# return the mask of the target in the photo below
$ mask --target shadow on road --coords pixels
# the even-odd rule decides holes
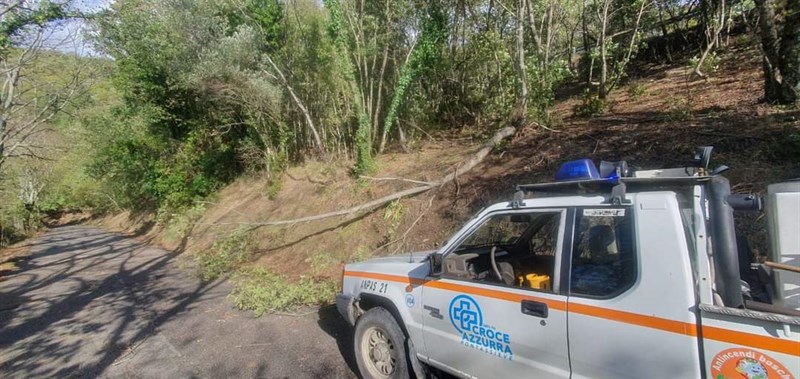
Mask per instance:
[[[219,284],[178,279],[164,280],[170,273],[167,265],[176,258],[177,252],[166,253],[122,236],[82,227],[65,227],[53,231],[42,237],[29,258],[21,262],[21,272],[0,283],[0,372],[11,377],[95,377],[132,350],[165,322],[184,312],[191,310],[194,301]],[[48,357],[45,362],[36,357]]]
[[[338,312],[335,306],[327,306],[319,309],[318,314],[318,324],[321,329],[336,340],[338,349],[341,355],[352,372],[358,374],[359,372],[354,353],[354,348],[353,343],[354,339],[353,334],[354,330]]]

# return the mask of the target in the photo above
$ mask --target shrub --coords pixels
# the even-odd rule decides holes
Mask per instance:
[[[268,180],[266,188],[266,193],[269,199],[272,200],[276,199],[279,194],[282,187],[282,183],[280,178],[275,174],[273,177]]]
[[[692,99],[688,98],[684,100],[676,98],[671,98],[669,101],[668,115],[668,119],[672,121],[685,121],[691,118],[693,114],[693,109],[694,103]]]
[[[229,273],[249,260],[253,254],[253,249],[248,230],[244,228],[241,228],[236,230],[229,236],[214,243],[210,250],[199,253],[195,259],[198,265],[199,273],[200,277],[206,281],[214,280],[225,274]]]
[[[189,235],[197,221],[202,217],[206,210],[206,204],[202,202],[199,202],[192,206],[173,213],[166,216],[164,211],[158,215],[159,223],[162,223],[166,225],[166,233],[169,238],[178,239],[182,239]]]
[[[605,101],[589,90],[587,89],[584,93],[579,104],[576,105],[573,109],[574,113],[578,116],[584,117],[588,117],[604,113],[605,109]]]
[[[627,93],[634,101],[638,101],[641,97],[647,93],[647,89],[645,85],[639,82],[632,82],[627,87]]]
[[[283,277],[263,268],[258,267],[241,271],[234,276],[234,288],[229,296],[240,310],[252,310],[257,317],[267,313],[294,309],[301,306],[325,304],[331,302],[337,290],[336,282],[327,279],[321,280],[305,276],[296,282],[289,282]]]
[[[385,208],[383,218],[385,220],[390,221],[389,232],[388,236],[390,240],[394,240],[396,237],[397,231],[402,221],[402,218],[405,212],[404,206],[398,199],[392,202]]]

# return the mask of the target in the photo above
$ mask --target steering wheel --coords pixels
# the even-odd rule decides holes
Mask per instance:
[[[490,253],[491,266],[496,276],[501,282],[503,281],[503,277],[498,267],[498,265],[496,259],[496,254],[497,246],[493,246]]]

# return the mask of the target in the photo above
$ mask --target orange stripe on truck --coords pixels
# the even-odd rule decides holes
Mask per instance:
[[[580,314],[609,320],[694,337],[699,335],[695,324],[589,305],[572,302],[568,304],[562,301],[519,294],[512,292],[463,285],[435,280],[428,280],[397,275],[391,275],[368,272],[354,271],[345,271],[344,276],[365,278],[388,281],[412,285],[421,285],[461,293],[465,293],[513,302],[520,302],[524,300],[531,300],[545,303],[552,309]],[[786,339],[775,338],[754,334],[707,326],[702,326],[703,338],[734,344],[779,352],[796,356],[800,355],[800,342]]]
[[[702,326],[703,338],[761,349],[774,351],[795,356],[800,356],[800,341],[786,339],[782,339],[747,333],[726,329],[709,326]]]
[[[538,301],[547,304],[549,307],[557,310],[566,311],[566,302],[556,300],[537,297],[518,294],[510,292],[496,290],[462,285],[438,281],[427,281],[423,279],[406,277],[405,276],[381,274],[369,272],[351,271],[346,271],[343,275],[348,276],[397,282],[402,284],[423,285],[430,287],[462,293],[466,293],[481,296],[515,302],[519,302],[526,300]]]
[[[697,329],[694,324],[678,321],[628,312],[593,306],[572,302],[568,306],[569,312],[616,321],[629,324],[651,328],[670,332],[690,336],[697,336]]]
[[[436,281],[429,281],[423,285],[430,287],[442,289],[461,293],[465,293],[492,298],[515,302],[520,302],[523,300],[530,300],[545,303],[550,308],[562,311],[566,311],[567,307],[566,302],[557,300],[519,294],[515,293],[477,287],[458,285],[458,284]]]

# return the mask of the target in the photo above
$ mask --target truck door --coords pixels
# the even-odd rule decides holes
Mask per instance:
[[[442,276],[429,278],[424,285],[422,298],[423,312],[423,332],[426,354],[430,363],[452,373],[470,377],[495,378],[570,377],[567,342],[566,296],[560,294],[561,260],[567,226],[568,212],[562,208],[489,213],[467,228],[449,251],[444,252]]]
[[[697,332],[696,304],[690,256],[676,198],[671,192],[628,194],[633,200],[632,205],[577,208],[572,253],[569,265],[569,280],[568,329],[571,369],[574,378],[612,377],[617,378],[650,378],[655,377],[702,378]]]

